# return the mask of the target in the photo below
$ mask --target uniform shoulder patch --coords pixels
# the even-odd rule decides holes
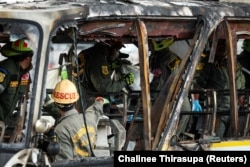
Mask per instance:
[[[4,81],[5,78],[7,73],[6,69],[2,68],[0,68],[0,83]]]
[[[107,75],[109,74],[108,66],[104,65],[103,67],[102,65],[102,74]]]
[[[180,58],[176,57],[175,58],[171,60],[168,64],[168,67],[172,70],[170,71],[174,71],[177,67],[178,68],[181,62]]]
[[[6,74],[0,71],[0,82],[3,82],[5,78]]]

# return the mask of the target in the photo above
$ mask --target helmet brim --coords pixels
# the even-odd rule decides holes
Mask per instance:
[[[1,48],[1,54],[5,57],[14,57],[23,55],[27,55],[28,57],[28,55],[32,56],[33,55],[33,51],[22,52],[18,51],[15,50],[11,48],[12,42],[10,42],[6,44]]]

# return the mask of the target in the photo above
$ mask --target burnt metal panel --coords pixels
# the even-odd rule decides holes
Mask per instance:
[[[119,37],[125,36],[129,36],[136,37],[136,33],[135,29],[134,24],[133,22],[123,21],[117,21],[113,20],[115,21],[98,21],[94,22],[92,21],[81,24],[83,25],[78,25],[79,27],[78,35],[81,36],[93,36],[94,34],[98,37],[99,36],[106,36],[104,35]]]
[[[172,36],[176,38],[177,39],[189,39],[193,37],[196,24],[197,20],[197,18],[190,19],[186,20],[179,18],[174,17],[164,20],[145,20],[145,22],[148,32],[148,36],[151,37],[156,37],[163,36],[161,37],[168,36]]]
[[[134,23],[136,21],[117,21],[113,20],[111,21],[107,21],[99,22],[101,21],[93,22],[87,22],[81,25],[79,25],[79,31],[78,33],[79,37],[83,38],[85,36],[86,39],[88,36],[94,36],[99,37],[106,36],[123,37],[121,36],[128,37],[136,37],[136,35]],[[178,25],[176,20],[174,21],[175,18],[172,18],[172,21],[166,20],[161,20],[157,21],[151,20],[143,20],[147,28],[148,36],[150,37],[169,36],[173,36],[177,38],[178,39],[185,39],[192,38],[195,27],[196,21],[198,20],[185,20],[177,19],[178,21]]]
[[[40,84],[36,87],[37,96],[35,98],[34,110],[38,112],[41,99],[42,90],[41,83],[43,83],[44,68],[47,43],[52,32],[60,26],[63,28],[68,27],[77,22],[83,25],[78,24],[79,28],[78,40],[102,38],[119,37],[117,36],[136,38],[136,32],[134,24],[134,20],[139,19],[143,21],[147,29],[147,33],[148,37],[159,37],[174,36],[179,39],[190,38],[195,30],[196,19],[202,17],[206,20],[206,32],[203,36],[199,38],[197,50],[195,55],[187,55],[185,59],[191,58],[194,66],[197,65],[199,54],[204,47],[207,37],[220,22],[227,16],[239,18],[234,21],[229,20],[232,31],[249,31],[248,24],[240,21],[241,17],[249,18],[250,14],[250,10],[249,5],[237,3],[226,3],[204,2],[172,2],[161,0],[155,1],[147,0],[115,1],[103,3],[99,1],[71,1],[51,0],[46,2],[7,4],[0,4],[0,18],[5,19],[28,20],[42,25],[43,33],[47,36],[43,39],[43,47],[40,54],[42,55],[40,61],[41,65],[36,82]],[[166,123],[172,111],[173,113],[171,120],[167,125],[167,130],[164,134],[165,139],[169,139],[174,130],[172,125],[178,120],[180,103],[175,106],[175,102],[184,97],[186,91],[184,86],[178,93],[181,82],[178,80],[183,73],[178,73],[177,78],[172,78],[166,87],[158,101],[159,106],[153,106],[155,117],[153,123],[153,133],[156,133],[159,121],[162,115],[162,120],[159,125],[159,130],[157,133],[158,141],[162,130],[166,127]],[[194,73],[194,69],[190,65],[187,71],[185,83],[188,85]],[[62,37],[68,36],[69,31],[62,31]],[[156,148],[159,141],[154,143]],[[2,37],[6,37],[5,34],[1,34]],[[186,19],[181,17],[190,17]],[[178,99],[174,99],[177,95]],[[164,148],[167,143],[164,143]],[[173,82],[174,84],[170,86]],[[184,72],[184,64],[183,69]]]

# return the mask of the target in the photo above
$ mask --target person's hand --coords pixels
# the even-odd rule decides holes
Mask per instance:
[[[244,104],[244,99],[245,97],[244,96],[240,96],[238,99],[238,104],[239,106],[243,106]]]
[[[124,80],[128,86],[129,85],[130,85],[134,83],[134,74],[133,73],[129,73],[124,76]]]
[[[162,69],[160,68],[156,68],[158,69],[153,69],[151,72],[154,76],[156,78],[160,77],[162,73]]]
[[[108,99],[101,97],[96,97],[95,101],[99,101],[104,103],[102,104],[109,104],[110,103]]]
[[[192,103],[192,111],[197,112],[201,112],[202,110],[202,108],[200,104],[199,105],[199,100],[193,100]]]

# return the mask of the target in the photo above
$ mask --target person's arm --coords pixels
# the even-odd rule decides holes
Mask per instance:
[[[236,79],[236,85],[237,89],[245,89],[245,87],[246,81],[245,76],[242,71],[242,65],[239,63],[237,63]],[[244,95],[239,95],[238,98],[238,104],[239,106],[243,106],[244,104],[244,97],[245,99]]]
[[[192,94],[192,111],[197,112],[201,112],[202,110],[202,108],[199,102],[199,94]]]
[[[95,124],[97,125],[99,120],[102,115],[103,117],[103,106],[104,104],[108,104],[109,102],[108,100],[102,97],[97,97],[95,100],[95,102],[85,110],[85,115],[87,119],[88,117],[87,122],[92,122],[90,123]]]
[[[69,159],[73,159],[74,157],[74,150],[71,149],[73,148],[71,143],[71,139],[66,136],[68,135],[66,135],[62,132],[57,132],[55,131],[57,135],[57,140],[60,144],[60,149],[59,154],[57,154],[55,158],[56,158],[57,161],[62,160]]]
[[[197,76],[196,77],[194,80],[193,85],[194,89],[200,89],[205,88],[207,87],[207,83],[209,79],[212,66],[211,67],[211,63],[209,63],[205,60],[207,59],[203,59],[201,63],[202,64],[200,69],[196,69],[199,71],[196,71]],[[199,112],[203,111],[202,110],[202,108],[199,102],[199,100],[200,94],[194,93],[196,94],[192,94],[192,111]]]
[[[199,100],[199,98],[200,94],[192,94],[192,100]]]

